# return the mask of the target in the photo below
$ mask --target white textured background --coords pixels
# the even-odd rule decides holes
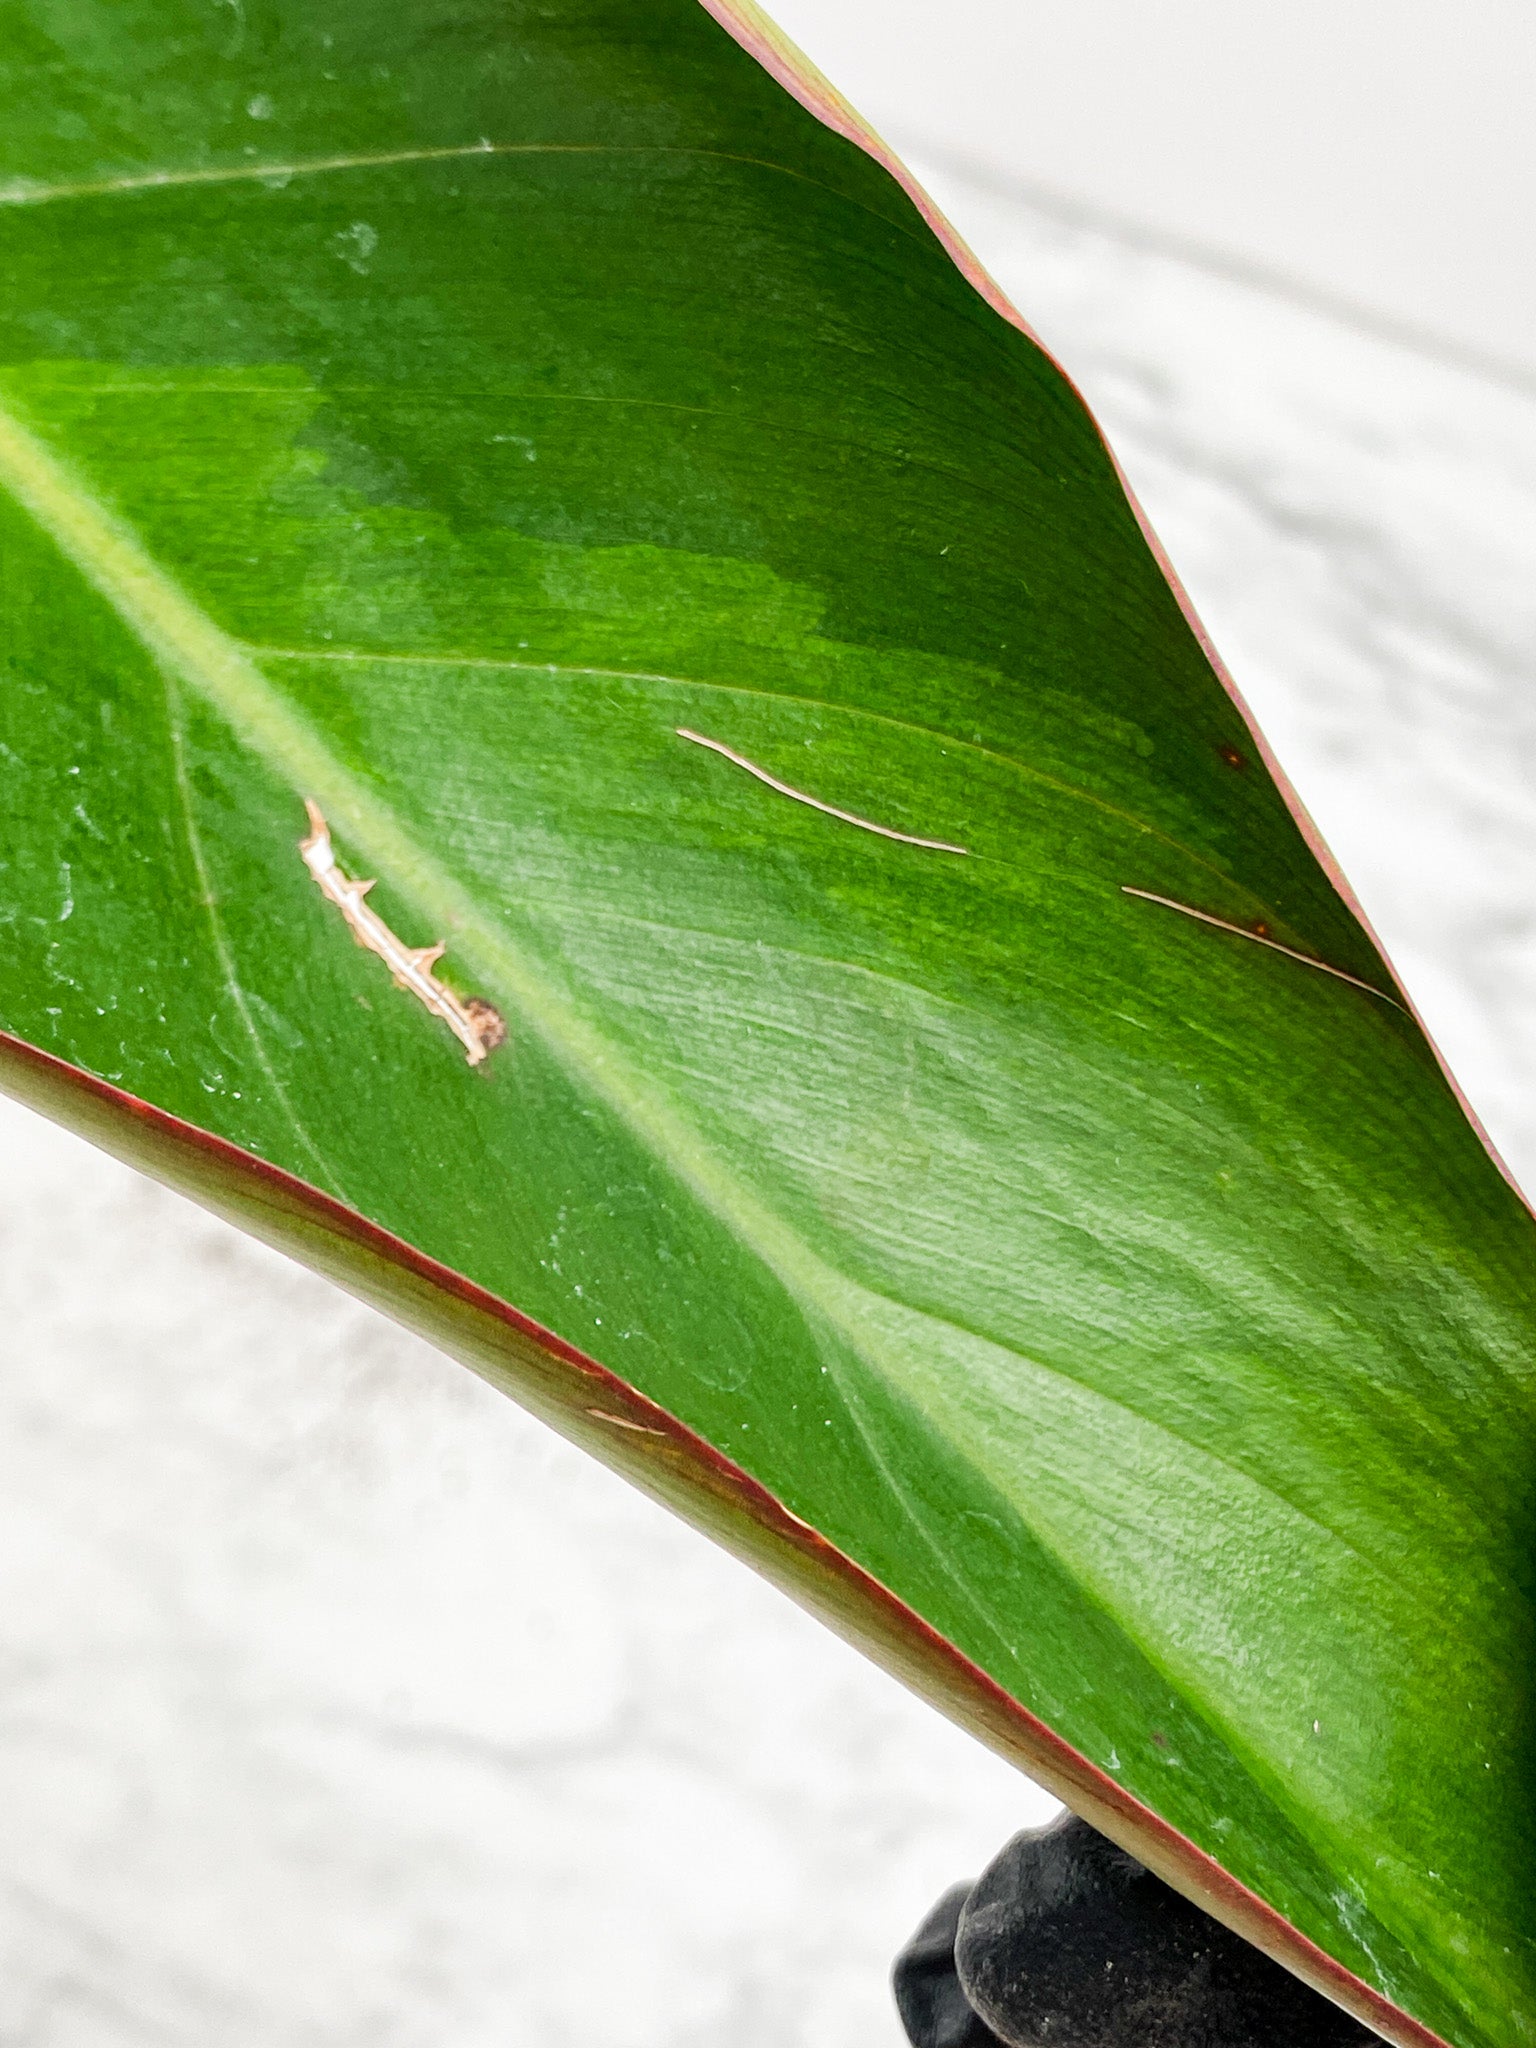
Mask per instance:
[[[0,2048],[896,2048],[885,1980],[890,1955],[931,1899],[1048,1803],[753,1579],[439,1357],[297,1270],[17,1109],[0,1107]],[[1472,1095],[1529,1185],[1536,1173],[1536,398],[1147,247],[935,173],[930,181],[1093,400],[1211,627]]]
[[[1536,378],[1536,261],[1532,252],[1532,198],[1536,188],[1536,9],[1525,0],[1057,0],[772,0],[771,13],[903,155],[949,154],[1155,235],[1287,278],[1300,287]]]

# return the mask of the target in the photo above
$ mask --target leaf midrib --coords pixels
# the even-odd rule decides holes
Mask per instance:
[[[1186,1457],[1212,1456],[1132,1404],[980,1331],[856,1281],[829,1264],[727,1166],[660,1087],[549,984],[538,963],[410,833],[389,806],[338,761],[305,718],[262,675],[245,647],[223,632],[149,553],[126,522],[97,499],[79,475],[10,409],[0,405],[0,485],[12,495],[162,665],[211,703],[296,793],[315,796],[366,859],[413,899],[427,922],[453,931],[464,955],[521,1016],[573,1079],[619,1116],[657,1158],[802,1304],[818,1313],[886,1380],[910,1394],[909,1375],[883,1357],[858,1304],[879,1301],[1006,1353],[1030,1369],[1051,1374],[1180,1445]],[[1269,1482],[1217,1458],[1238,1482],[1270,1497],[1401,1592],[1397,1575]],[[930,1415],[927,1420],[953,1444],[951,1435]]]
[[[296,793],[314,794],[356,847],[433,923],[453,931],[464,955],[575,1079],[619,1116],[665,1168],[773,1274],[812,1322],[819,1317],[878,1378],[916,1408],[934,1434],[994,1484],[988,1461],[957,1441],[901,1358],[902,1337],[882,1331],[868,1311],[883,1302],[905,1316],[989,1345],[1031,1371],[1048,1373],[1178,1445],[1182,1457],[1219,1464],[1241,1486],[1269,1496],[1401,1595],[1397,1576],[1265,1481],[1217,1458],[1125,1402],[995,1340],[866,1287],[830,1266],[719,1159],[666,1095],[543,979],[535,962],[504,929],[486,920],[471,894],[413,838],[387,805],[338,762],[320,737],[263,676],[243,647],[223,632],[149,554],[135,534],[22,419],[0,404],[0,483],[167,672],[203,697]],[[983,1632],[1012,1660],[1020,1647],[983,1606],[863,1421],[861,1392],[835,1366],[834,1375],[848,1421],[868,1444],[916,1538],[928,1549]],[[1277,1800],[1325,1860],[1339,1849],[1336,1826],[1324,1809],[1296,1803],[1271,1763],[1198,1685],[1190,1701],[1265,1797]],[[1086,1599],[1105,1606],[1098,1573],[1049,1516],[1041,1529],[1008,1487],[1012,1509],[1076,1579]],[[1111,1600],[1108,1609],[1123,1636],[1178,1694],[1190,1686]],[[1478,1663],[1489,1661],[1473,1637],[1455,1631]]]
[[[212,704],[297,794],[313,795],[356,848],[414,900],[429,922],[454,932],[457,942],[572,1076],[616,1112],[690,1191],[778,1276],[844,1330],[848,1325],[843,1280],[722,1164],[669,1100],[574,1008],[550,988],[532,959],[503,928],[486,920],[476,899],[406,829],[388,806],[337,760],[307,721],[272,687],[243,648],[212,621],[149,554],[127,523],[101,503],[61,458],[8,407],[0,406],[0,482],[161,664]]]

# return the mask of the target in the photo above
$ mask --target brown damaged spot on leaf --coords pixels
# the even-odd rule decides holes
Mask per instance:
[[[472,996],[463,1003],[464,1012],[474,1026],[486,1055],[500,1046],[507,1039],[507,1028],[500,1012],[482,998]]]
[[[446,950],[444,942],[416,949],[405,945],[364,901],[375,881],[347,878],[337,863],[326,820],[314,800],[304,800],[311,832],[298,843],[303,861],[325,897],[339,908],[357,944],[379,956],[390,969],[395,985],[414,994],[430,1012],[448,1024],[465,1049],[469,1065],[480,1064],[507,1036],[505,1024],[498,1010],[479,997],[462,999],[430,971]]]
[[[1218,751],[1221,759],[1229,766],[1239,771],[1245,771],[1249,765],[1248,758],[1234,745],[1228,742],[1220,745]]]

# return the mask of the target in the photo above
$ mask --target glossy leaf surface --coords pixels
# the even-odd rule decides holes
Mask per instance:
[[[290,1174],[556,1334],[666,1414],[571,1394],[580,1365],[311,1200],[10,1050],[6,1080],[426,1327],[709,1525],[1254,1932],[1253,1915],[1155,1815],[1375,1993],[1461,2048],[1536,2036],[1531,1915],[1532,1235],[1179,608],[1086,412],[1056,366],[973,289],[886,168],[807,112],[693,0],[12,0],[0,8],[0,785],[5,792],[0,1023],[18,1039]],[[362,949],[298,857],[308,798],[328,816],[342,867],[407,945],[448,941],[443,981],[502,1010],[510,1040],[481,1065]],[[944,1674],[964,1660],[1087,1762],[1041,1746]],[[1279,1925],[1276,1951],[1355,1996]]]

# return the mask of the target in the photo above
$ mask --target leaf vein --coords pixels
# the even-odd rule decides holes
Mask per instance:
[[[979,742],[851,702],[824,699],[790,690],[773,690],[703,678],[587,664],[522,662],[514,659],[443,652],[377,651],[347,648],[289,648],[246,643],[245,651],[256,660],[456,667],[546,676],[565,675],[652,684],[733,695],[781,705],[797,705],[858,719],[939,742],[958,751],[994,763],[1069,800],[1087,805],[1178,853],[1281,923],[1277,912],[1220,865],[1138,815],[1083,788]],[[979,859],[999,859],[982,852]]]
[[[186,761],[185,740],[174,683],[168,675],[164,679],[173,773],[186,846],[197,877],[201,904],[205,911],[221,978],[253,1048],[255,1057],[282,1111],[302,1147],[321,1174],[323,1185],[336,1197],[354,1208],[332,1167],[299,1114],[271,1058],[238,975],[196,820]]]
[[[176,167],[50,184],[19,177],[0,187],[0,207],[24,208],[73,200],[231,183],[285,184],[290,180],[353,170],[468,159],[552,156],[651,156],[727,162],[764,170],[818,190],[866,214],[920,246],[933,240],[862,200],[790,165],[737,152],[688,145],[557,142],[503,143],[484,139],[468,144],[420,147],[251,164]]]

